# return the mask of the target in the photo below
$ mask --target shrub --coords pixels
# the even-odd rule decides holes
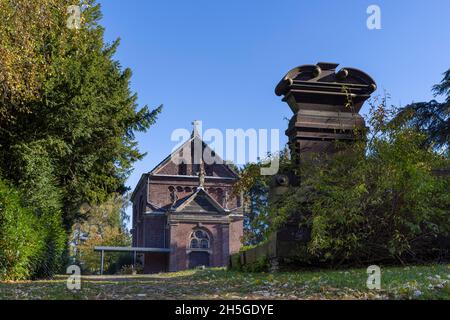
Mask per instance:
[[[269,260],[267,256],[262,256],[257,258],[257,260],[252,263],[249,263],[241,267],[244,272],[253,272],[251,273],[260,272],[265,272],[269,271]]]
[[[67,250],[67,235],[62,223],[61,212],[51,213],[49,212],[42,215],[39,220],[39,227],[40,237],[43,238],[44,245],[39,255],[33,274],[33,278],[44,278],[53,276],[56,273],[60,271],[65,262],[64,259],[64,254]]]
[[[369,263],[386,263],[411,261],[418,262],[448,258],[448,246],[442,245],[450,234],[450,199],[447,194],[450,187],[450,177],[437,177],[432,170],[449,166],[448,156],[436,152],[430,148],[423,148],[424,135],[410,128],[400,127],[391,127],[383,117],[377,119],[377,112],[372,114],[371,127],[367,140],[358,142],[329,157],[322,155],[303,161],[300,171],[301,186],[292,188],[280,202],[274,204],[272,210],[275,228],[293,216],[298,218],[300,225],[307,228],[312,232],[305,251],[299,252],[305,262],[330,265],[350,264],[365,265]]]
[[[132,265],[134,264],[131,264],[127,265],[123,265],[118,273],[122,275],[128,275],[143,274],[143,269],[142,265],[138,264],[135,266]]]
[[[31,276],[35,278],[51,277],[55,272],[59,271],[62,264],[62,256],[65,251],[67,243],[67,235],[62,223],[62,202],[61,191],[57,184],[57,180],[54,174],[54,167],[51,158],[51,153],[48,149],[54,148],[58,145],[57,141],[51,140],[39,140],[28,143],[23,143],[16,145],[12,148],[15,156],[17,168],[19,167],[21,174],[16,174],[21,177],[17,182],[18,189],[21,193],[23,206],[30,208],[37,219],[35,227],[39,234],[40,239],[42,239],[43,245],[39,253],[35,258],[34,265]]]
[[[36,229],[37,219],[33,214],[31,210],[22,206],[20,196],[17,190],[0,180],[0,279],[5,280],[15,280],[28,278],[31,274],[36,261],[35,260],[44,244],[43,239],[39,237],[39,230]]]
[[[66,239],[65,233],[62,227],[59,212],[55,213],[48,212],[40,215],[36,214],[34,209],[23,205],[23,202],[19,191],[8,183],[0,179],[0,280],[15,280],[28,279],[32,277],[37,277],[50,276],[59,270],[61,263],[61,257],[65,247]]]

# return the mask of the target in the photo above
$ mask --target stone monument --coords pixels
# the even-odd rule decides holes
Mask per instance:
[[[301,167],[302,159],[307,159],[309,155],[318,153],[333,154],[336,150],[336,141],[353,142],[365,127],[365,122],[359,112],[364,103],[377,88],[376,84],[372,78],[361,70],[346,67],[337,70],[338,64],[321,62],[314,65],[303,65],[290,70],[277,85],[275,91],[276,95],[283,97],[283,101],[287,103],[294,114],[290,121],[286,134],[289,139],[289,146],[292,159]],[[253,263],[264,256],[270,261],[273,269],[278,269],[278,262],[289,260],[295,253],[299,246],[309,241],[309,230],[299,228],[298,221],[293,217],[279,230],[271,235],[269,241],[252,249],[232,258],[231,264],[240,266]],[[274,199],[285,191],[289,185],[295,185],[299,183],[292,172],[282,172],[273,178],[270,190],[270,198]]]
[[[321,62],[314,65],[304,65],[293,69],[286,74],[276,87],[275,92],[278,96],[283,96],[283,101],[287,102],[294,114],[290,121],[286,134],[289,138],[291,156],[297,156],[301,157],[311,152],[319,153],[323,152],[327,153],[334,152],[334,141],[350,141],[355,139],[355,128],[361,128],[365,126],[364,119],[358,113],[364,103],[377,88],[373,79],[364,72],[354,68],[343,68],[336,72],[338,64]]]

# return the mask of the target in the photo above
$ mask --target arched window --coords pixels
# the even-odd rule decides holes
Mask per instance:
[[[195,249],[209,249],[210,247],[210,240],[209,236],[206,231],[200,230],[196,230],[191,234],[190,241],[190,248]]]
[[[183,162],[179,164],[178,171],[178,175],[187,175],[187,167],[185,163]]]
[[[173,205],[177,200],[177,197],[175,187],[171,186],[168,188],[170,201]]]

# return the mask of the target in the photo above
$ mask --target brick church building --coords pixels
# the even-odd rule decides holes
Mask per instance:
[[[182,270],[204,265],[215,267],[228,265],[230,255],[239,251],[243,234],[242,198],[234,195],[232,189],[238,178],[237,174],[202,141],[195,127],[191,138],[148,173],[143,174],[131,197],[133,205],[132,230],[133,247],[142,248],[140,260],[144,268],[144,273],[152,273]],[[215,162],[205,160],[205,154],[214,156]]]

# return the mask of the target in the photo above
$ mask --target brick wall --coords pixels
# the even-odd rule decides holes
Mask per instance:
[[[144,213],[146,209],[146,205],[147,199],[146,200],[147,188],[146,183],[142,183],[135,192],[133,204],[132,223],[133,234],[132,232],[132,246],[143,246],[144,228]]]
[[[144,237],[143,246],[153,248],[166,248],[166,222],[167,219],[165,215],[151,215],[144,218]]]
[[[159,177],[151,176],[148,190],[149,194],[149,201],[155,205],[164,209],[169,209],[173,202],[171,194],[173,189],[179,199],[181,199],[192,194],[198,186],[198,178],[193,178]],[[204,188],[220,205],[224,205],[225,194],[228,193],[228,200],[227,205],[230,210],[240,206],[240,198],[232,195],[234,180],[208,179],[207,177]]]
[[[153,273],[166,272],[168,271],[168,261],[169,255],[166,253],[145,253],[144,256],[144,273],[149,274]]]

